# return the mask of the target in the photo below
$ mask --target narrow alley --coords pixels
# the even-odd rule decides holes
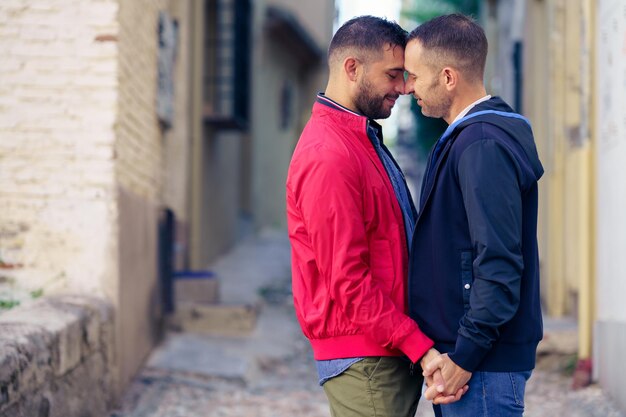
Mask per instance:
[[[485,93],[502,98],[531,123],[538,153],[545,172],[538,185],[537,236],[544,338],[539,347],[538,365],[526,389],[526,417],[626,417],[626,316],[625,299],[626,203],[626,0],[0,0],[0,355],[0,417],[194,417],[217,416],[326,417],[330,415],[324,391],[318,385],[312,351],[295,318],[290,279],[290,248],[286,230],[285,182],[292,155],[318,93],[325,90],[329,76],[329,45],[338,28],[350,18],[365,14],[396,20],[408,33],[435,15],[456,12],[472,16],[483,29],[489,44],[484,70]],[[419,102],[404,94],[384,125],[385,139],[405,148],[392,150],[407,177],[414,202],[418,199],[424,160],[445,122],[420,116]],[[212,278],[211,300],[179,302],[170,315],[170,284],[184,273]],[[380,95],[363,70],[356,90],[362,95]],[[430,404],[422,400],[417,417],[434,417]],[[573,381],[593,381],[590,386],[573,391]]]

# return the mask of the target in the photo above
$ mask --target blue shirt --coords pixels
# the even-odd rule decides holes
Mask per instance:
[[[395,194],[401,208],[403,216],[408,247],[410,251],[411,240],[416,220],[415,214],[413,208],[410,194],[403,175],[401,171],[392,158],[388,150],[382,142],[382,130],[379,126],[368,123],[368,135],[376,150],[378,155],[382,162],[388,175],[394,189]]]

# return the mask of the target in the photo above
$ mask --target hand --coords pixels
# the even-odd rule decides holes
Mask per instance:
[[[440,372],[442,377],[445,382],[445,387],[443,391],[439,391],[436,385],[428,388],[423,396],[427,399],[433,401],[434,404],[447,404],[458,400],[470,388],[466,385],[472,374],[460,367],[451,360],[447,354],[443,354],[433,358],[422,366],[424,378],[435,378],[435,373]]]
[[[447,395],[444,393],[437,394],[432,400],[433,404],[440,405],[450,404],[460,400],[463,395],[468,391],[469,387],[468,385],[465,385],[459,389],[454,395]],[[424,396],[427,400],[430,395],[426,392]]]
[[[445,381],[442,375],[440,368],[435,368],[431,375],[427,375],[424,373],[426,384],[428,388],[425,394],[425,398],[432,400],[434,404],[448,404],[459,400],[468,390],[468,386],[466,385],[460,388],[452,395],[444,394],[445,388]],[[441,356],[441,355],[436,349],[432,348],[421,358],[420,364],[423,370],[426,369],[426,365]]]
[[[433,374],[428,376],[424,375],[426,384],[429,388],[434,386],[436,391],[440,393],[444,392],[445,386],[445,382],[443,378],[439,369],[436,369]],[[423,371],[427,363],[429,363],[440,356],[440,352],[433,348],[431,348],[422,358],[420,361],[420,365]]]

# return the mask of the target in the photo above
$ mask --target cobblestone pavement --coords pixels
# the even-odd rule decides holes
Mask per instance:
[[[108,417],[330,417],[323,390],[318,386],[310,346],[301,333],[290,304],[288,272],[289,260],[289,244],[283,232],[263,235],[260,239],[248,241],[234,252],[233,260],[225,259],[221,261],[220,270],[232,277],[240,276],[244,278],[255,270],[255,283],[260,283],[273,291],[252,290],[254,294],[264,294],[260,316],[255,331],[248,336],[222,337],[171,333],[153,354],[125,394],[121,407]],[[572,348],[575,344],[575,332],[570,331],[564,338],[548,334],[537,368],[527,386],[525,417],[626,417],[617,410],[596,385],[576,391],[570,390],[571,378],[562,372],[573,360]],[[433,413],[428,402],[422,400],[416,417],[432,417]],[[246,286],[240,282],[224,292],[242,296]],[[159,356],[158,351],[168,350],[168,345],[186,349]],[[219,372],[212,372],[211,362],[224,362],[215,367]],[[243,362],[232,359],[245,355]],[[242,267],[247,273],[235,274]],[[232,369],[224,371],[230,364]]]
[[[257,358],[258,371],[253,378],[221,378],[199,373],[165,371],[161,369],[144,368],[127,393],[122,408],[109,417],[273,417],[329,417],[326,399],[321,388],[316,384],[316,376],[308,344],[302,337],[290,355],[279,359],[261,357]],[[623,417],[596,385],[575,391],[570,390],[571,378],[564,375],[559,363],[561,359],[548,357],[543,358],[528,384],[525,417]],[[433,413],[427,401],[422,401],[416,417],[432,417]],[[291,309],[285,306],[270,306],[264,308],[275,309],[285,315],[291,315]]]

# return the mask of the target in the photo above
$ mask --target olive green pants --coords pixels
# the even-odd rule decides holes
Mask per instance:
[[[322,386],[329,400],[332,417],[414,417],[421,393],[423,378],[421,374],[421,369],[418,365],[411,376],[409,362],[401,358],[393,357],[368,357],[354,364],[339,376],[330,379]]]

